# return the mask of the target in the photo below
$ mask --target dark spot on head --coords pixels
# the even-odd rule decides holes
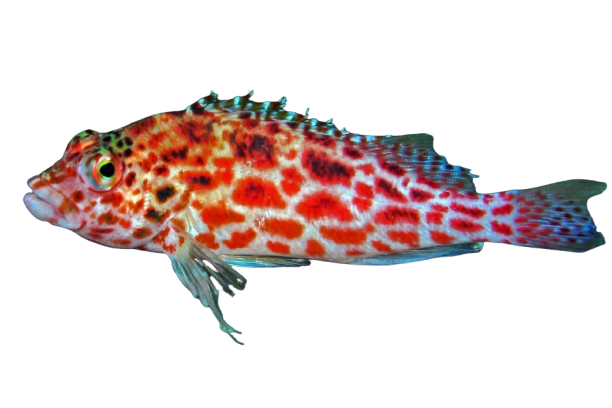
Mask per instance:
[[[133,153],[131,149],[130,148],[126,149],[123,153],[123,156],[126,158],[130,157],[132,154]]]
[[[162,222],[164,218],[164,214],[160,214],[158,211],[153,208],[148,208],[144,215],[146,219],[147,219],[153,222],[158,223]]]
[[[131,187],[134,181],[135,181],[136,175],[134,172],[130,172],[126,177],[125,181],[127,186],[130,187]]]
[[[161,188],[156,191],[156,195],[159,202],[162,203],[166,202],[169,199],[175,195],[176,191],[174,187],[170,186],[166,186],[162,188]]]
[[[196,175],[198,176],[193,176],[188,179],[188,182],[192,184],[198,184],[202,186],[207,186],[211,184],[212,180],[211,178],[205,175]]]
[[[121,149],[122,147],[123,149],[124,144],[123,140],[119,140],[117,143],[117,147]]]

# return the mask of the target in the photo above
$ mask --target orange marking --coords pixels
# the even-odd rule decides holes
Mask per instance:
[[[390,239],[396,242],[403,244],[408,245],[415,248],[418,248],[419,242],[419,235],[417,232],[409,231],[389,231],[387,234]]]
[[[185,222],[182,219],[178,218],[173,218],[172,222],[180,231],[184,231],[186,230],[186,226]]]
[[[116,224],[119,220],[111,211],[107,211],[99,216],[98,219],[98,224],[103,225],[103,224],[112,225]]]
[[[275,253],[284,254],[289,254],[290,252],[290,247],[284,243],[272,241],[267,241],[267,246],[269,250]]]
[[[455,238],[443,232],[435,231],[431,231],[430,234],[430,238],[435,242],[439,244],[445,245],[449,244],[455,240]]]
[[[303,234],[304,226],[299,222],[294,220],[286,219],[265,219],[263,223],[260,227],[261,230],[269,233],[273,235],[276,235],[284,237],[288,239],[293,239],[298,238]]]
[[[338,244],[347,245],[357,245],[361,244],[367,240],[367,234],[361,229],[339,228],[335,228],[323,226],[320,228],[320,232],[323,237],[332,241]]]
[[[390,246],[381,241],[374,241],[373,240],[372,245],[377,251],[382,252],[391,252],[392,250]]]
[[[347,206],[335,196],[325,191],[321,191],[305,197],[296,207],[296,211],[308,220],[314,220],[324,218],[334,218],[340,221],[350,221],[354,218]]]
[[[211,249],[217,249],[221,246],[215,241],[215,235],[211,233],[200,233],[202,234],[198,234],[195,238],[198,242],[203,244],[207,247]]]
[[[326,253],[325,248],[317,241],[312,239],[307,242],[306,253],[308,255],[312,257],[320,257],[325,255]]]
[[[119,225],[124,228],[127,229],[131,226],[131,221],[128,219],[120,219],[119,221]]]
[[[293,195],[299,192],[303,181],[303,177],[301,175],[296,169],[292,167],[292,168],[283,169],[281,173],[283,177],[283,181],[281,182],[281,186],[284,192],[289,195]]]
[[[120,194],[122,193],[107,193],[100,201],[100,203],[105,204],[111,204],[112,206],[116,208],[120,206],[123,201],[123,195]]]
[[[61,214],[65,215],[72,212],[78,212],[78,208],[69,200],[64,198],[58,209]]]
[[[133,237],[137,239],[141,239],[149,237],[153,234],[153,231],[146,227],[142,227],[144,228],[139,228],[135,230],[132,234]]]
[[[231,158],[217,158],[213,160],[214,165],[219,169],[215,173],[214,178],[218,180],[222,183],[229,185],[233,179],[234,174],[233,173],[233,168],[235,161]]]
[[[244,232],[233,232],[229,240],[224,240],[223,243],[230,249],[234,249],[243,248],[247,246],[252,241],[256,238],[256,233],[253,229],[249,229]]]
[[[232,195],[233,200],[238,204],[251,207],[285,208],[286,204],[273,182],[253,177],[249,177],[239,181]]]
[[[206,223],[211,231],[216,227],[232,223],[239,223],[245,221],[245,216],[242,214],[226,208],[225,202],[221,202],[216,206],[203,207],[200,213],[203,222]]]

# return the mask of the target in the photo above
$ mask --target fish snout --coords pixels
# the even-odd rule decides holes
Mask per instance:
[[[57,226],[75,231],[83,227],[83,218],[81,213],[74,203],[58,191],[47,185],[42,179],[40,175],[31,178],[27,181],[27,185],[33,191],[26,194],[23,198],[24,203],[29,212],[36,218],[42,221],[45,221]]]

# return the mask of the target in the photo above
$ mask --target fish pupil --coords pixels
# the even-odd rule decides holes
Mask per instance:
[[[107,163],[103,163],[99,168],[99,171],[100,175],[104,178],[109,179],[113,177],[115,173],[115,168],[112,162],[105,162]]]

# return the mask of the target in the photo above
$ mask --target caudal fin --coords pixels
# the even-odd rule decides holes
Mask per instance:
[[[569,180],[531,189],[509,192],[515,194],[512,200],[514,207],[512,224],[513,234],[511,243],[518,245],[568,251],[577,252],[584,252],[604,244],[605,240],[602,234],[596,231],[596,227],[587,209],[587,199],[601,193],[607,188],[605,183],[587,180]]]

